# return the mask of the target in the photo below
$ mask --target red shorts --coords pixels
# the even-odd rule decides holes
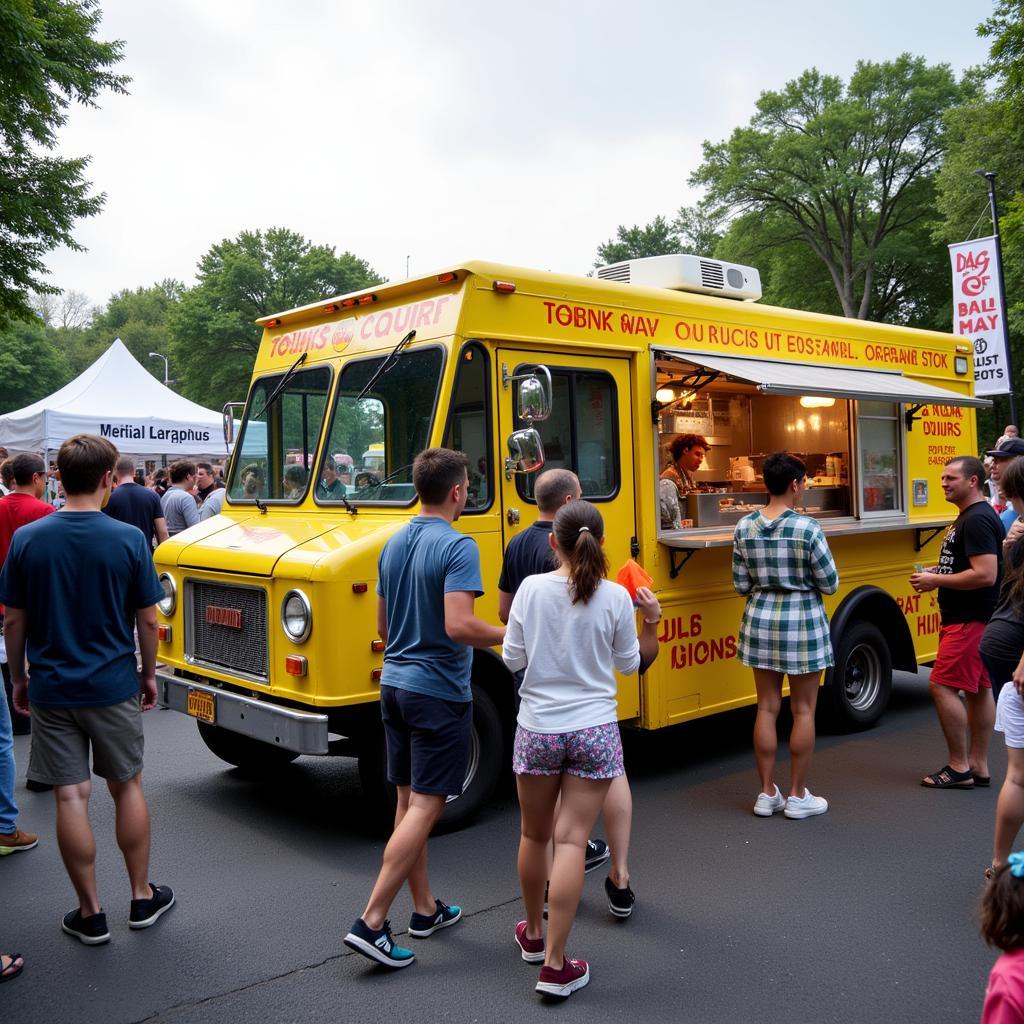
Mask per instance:
[[[981,658],[979,648],[986,624],[979,622],[971,622],[940,627],[938,655],[931,671],[931,682],[972,693],[978,693],[981,688],[991,688],[991,680]]]

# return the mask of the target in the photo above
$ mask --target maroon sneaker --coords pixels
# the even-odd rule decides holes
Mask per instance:
[[[528,963],[542,963],[545,956],[545,942],[543,938],[537,939],[532,939],[526,936],[527,921],[519,921],[515,928],[515,940],[522,952],[522,959]]]
[[[585,960],[578,960],[565,957],[562,969],[557,971],[549,966],[542,966],[535,991],[542,994],[562,998],[566,998],[573,992],[587,985],[590,979],[589,966]]]

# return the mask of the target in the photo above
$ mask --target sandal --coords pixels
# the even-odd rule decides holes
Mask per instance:
[[[0,954],[0,983],[9,981],[19,976],[25,965],[23,957],[19,952],[12,954]],[[5,959],[8,962],[4,964]]]
[[[939,771],[922,779],[921,785],[927,788],[933,788],[944,789],[948,788],[971,789],[975,784],[973,773],[969,770],[958,772],[954,770],[947,764]]]
[[[975,786],[984,788],[990,786],[991,782],[991,776],[984,776],[974,772],[971,773],[974,781]]]

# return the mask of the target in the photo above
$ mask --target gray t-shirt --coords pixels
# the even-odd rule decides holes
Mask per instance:
[[[171,486],[161,499],[162,506],[169,536],[173,536],[187,528],[199,522],[199,509],[193,496],[182,488],[175,486]]]

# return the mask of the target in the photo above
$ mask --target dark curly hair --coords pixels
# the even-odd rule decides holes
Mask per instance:
[[[1024,879],[1018,879],[1010,871],[1009,864],[1004,864],[996,869],[982,896],[980,912],[981,919],[980,928],[981,935],[988,945],[1007,951],[1024,948]]]

